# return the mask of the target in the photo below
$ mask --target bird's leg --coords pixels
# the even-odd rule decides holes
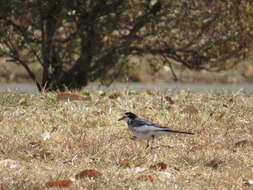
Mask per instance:
[[[149,145],[150,140],[147,140],[147,147],[146,145],[145,149],[149,148],[150,143]],[[152,139],[151,142],[152,140],[151,144],[155,143],[154,142],[155,136],[154,135],[150,136],[152,137]],[[152,144],[150,148],[152,149]]]
[[[147,140],[147,144],[145,148],[146,149],[148,149],[149,145],[149,140]]]
[[[155,140],[155,136],[153,134],[152,138],[152,142],[153,144]]]
[[[155,138],[154,134],[153,136],[152,134],[152,144],[154,144]],[[157,147],[151,147],[151,149],[155,149]]]

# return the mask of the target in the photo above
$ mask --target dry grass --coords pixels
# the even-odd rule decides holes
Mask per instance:
[[[0,189],[46,189],[46,182],[71,179],[73,183],[66,189],[190,189],[241,189],[250,188],[244,182],[253,178],[253,134],[252,129],[253,97],[243,93],[233,94],[229,93],[213,94],[209,93],[203,94],[188,93],[183,91],[177,93],[151,92],[131,92],[127,91],[116,94],[99,94],[99,92],[92,92],[89,99],[78,101],[58,101],[55,94],[33,95],[12,94],[4,93],[0,95],[0,181]],[[131,111],[139,115],[150,119],[160,124],[169,126],[174,129],[194,132],[195,136],[177,135],[164,136],[156,140],[152,149],[144,150],[146,142],[132,139],[124,122],[116,121],[125,111]],[[74,176],[86,169],[93,169],[103,174],[93,180],[87,177],[73,181]],[[160,162],[168,166],[161,171],[149,167]],[[45,140],[41,135],[48,131],[51,137]]]

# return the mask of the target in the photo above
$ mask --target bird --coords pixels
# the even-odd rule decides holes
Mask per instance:
[[[140,139],[145,139],[149,140],[147,142],[146,150],[149,146],[149,141],[150,139],[154,140],[154,138],[158,136],[163,135],[170,133],[178,133],[183,134],[194,135],[194,133],[190,132],[181,131],[173,130],[167,127],[162,126],[154,123],[146,119],[138,117],[137,115],[131,112],[127,112],[123,114],[123,115],[118,121],[124,120],[126,121],[128,125],[128,129],[133,133],[133,135]]]

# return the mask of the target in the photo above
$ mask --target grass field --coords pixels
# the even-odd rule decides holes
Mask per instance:
[[[15,190],[32,189],[36,190],[47,189],[128,189],[134,190],[159,189],[250,189],[253,175],[253,96],[242,93],[199,94],[182,91],[171,93],[149,91],[141,92],[126,91],[105,93],[97,92],[83,92],[79,94],[35,94],[29,95],[5,93],[0,93],[0,189],[11,189]],[[146,142],[135,139],[128,132],[126,123],[117,121],[125,111],[130,111],[158,123],[178,130],[195,132],[195,135],[168,135],[156,139],[151,148],[145,150]]]

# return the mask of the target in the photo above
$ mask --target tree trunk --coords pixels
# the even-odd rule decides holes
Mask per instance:
[[[52,62],[50,63],[53,67],[53,71],[51,72],[47,70],[48,73],[45,88],[48,91],[53,91],[57,90],[61,91],[68,90],[80,90],[82,87],[87,85],[88,83],[91,61],[92,63],[93,53],[94,35],[94,31],[92,27],[89,27],[86,34],[79,35],[81,39],[80,43],[81,43],[80,57],[72,67],[72,68],[66,71],[62,70],[63,69],[57,67],[57,62],[56,59],[51,58],[50,60],[55,60],[56,62]],[[47,64],[45,64],[45,69],[47,69]],[[50,55],[51,56],[54,54]]]

